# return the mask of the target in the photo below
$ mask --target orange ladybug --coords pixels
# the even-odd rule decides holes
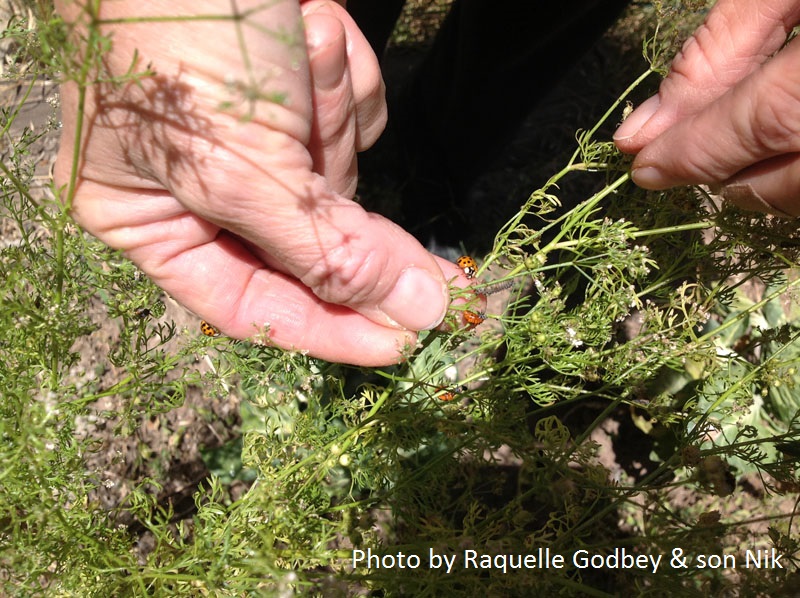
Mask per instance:
[[[441,392],[441,394],[436,394],[437,398],[441,400],[446,402],[454,400],[457,395],[465,391],[467,387],[461,385],[449,390],[447,387],[443,386],[437,388],[437,393]]]
[[[210,337],[217,337],[221,334],[219,330],[204,320],[201,320],[200,325],[200,329],[203,334]]]
[[[477,273],[478,267],[476,261],[471,257],[465,255],[460,257],[456,261],[456,265],[463,270],[465,276],[469,279],[474,279]]]
[[[465,310],[463,313],[463,318],[464,322],[472,327],[474,327],[482,323],[486,319],[486,315],[482,312],[477,312],[469,310]]]

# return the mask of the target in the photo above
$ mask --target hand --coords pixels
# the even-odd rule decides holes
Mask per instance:
[[[230,2],[192,0],[163,2],[102,2],[103,33],[112,33],[113,49],[103,61],[113,75],[125,75],[134,60],[133,73],[153,69],[155,75],[119,85],[97,84],[88,89],[73,212],[76,221],[107,244],[120,249],[174,298],[233,338],[248,338],[267,327],[270,342],[332,361],[372,366],[396,362],[405,348],[416,343],[415,330],[435,328],[441,321],[449,304],[446,278],[457,276],[458,267],[438,260],[401,228],[352,202],[357,176],[355,152],[373,144],[386,122],[386,109],[378,61],[345,10],[334,2],[239,2],[240,18],[229,20]],[[58,186],[68,186],[77,122],[78,86],[66,82],[62,88],[63,136],[55,176]],[[179,16],[220,15],[224,18],[108,23],[112,19],[166,15]],[[68,22],[86,20],[77,3],[63,2],[58,9]]]
[[[705,22],[686,43],[674,61],[668,76],[661,84],[658,95],[647,100],[628,117],[615,134],[615,142],[623,152],[638,153],[632,165],[632,178],[640,186],[651,189],[662,189],[683,184],[708,184],[720,188],[723,197],[744,208],[795,216],[800,215],[800,46],[796,40],[781,49],[791,28],[800,22],[800,0],[720,0],[710,12]]]

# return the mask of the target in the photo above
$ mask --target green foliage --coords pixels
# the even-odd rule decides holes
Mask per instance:
[[[794,463],[800,450],[797,397],[798,319],[783,299],[794,297],[797,279],[785,271],[798,260],[795,226],[717,206],[698,189],[648,194],[629,185],[625,162],[608,142],[597,138],[598,125],[578,136],[578,147],[567,165],[533,193],[498,235],[482,264],[512,283],[509,307],[474,332],[462,327],[457,307],[450,318],[454,331],[423,334],[417,351],[399,366],[368,371],[328,364],[274,348],[188,334],[165,313],[164,297],[133,265],[77,230],[69,218],[69,188],[41,199],[30,192],[33,168],[27,151],[37,136],[24,130],[2,167],[2,217],[10,231],[0,251],[0,381],[3,389],[0,404],[0,593],[7,595],[153,596],[328,595],[381,592],[385,595],[473,595],[476,587],[488,594],[659,595],[748,592],[772,595],[791,582],[798,539],[792,516],[777,509],[725,511],[723,500],[742,500],[733,476],[756,471],[775,496],[798,486]],[[92,458],[105,447],[85,422],[101,415],[115,418],[114,438],[135,437],[144,423],[174,410],[198,387],[210,398],[243,397],[241,436],[220,450],[204,453],[211,474],[193,495],[193,516],[181,516],[158,496],[162,479],[140,478],[110,511],[98,498],[105,474]],[[580,547],[602,555],[622,547],[638,554],[664,554],[680,546],[689,554],[739,554],[750,545],[786,553],[785,570],[592,570],[573,567],[504,571],[459,566],[450,574],[423,566],[418,569],[352,567],[353,549],[428,557],[430,549],[441,554],[532,554],[541,547],[567,556]],[[84,86],[91,82],[89,56],[76,63],[58,21],[41,14],[37,38],[17,20],[12,34],[33,44],[30,63],[46,73],[53,64]],[[616,468],[598,458],[602,432],[610,422],[634,424],[652,451],[649,469]],[[104,385],[79,357],[100,323],[95,314],[118,325],[102,371],[114,369],[114,383]],[[600,188],[571,210],[559,210],[561,183],[572,177],[591,177]],[[769,532],[758,536],[747,531],[754,521],[769,521]],[[113,396],[124,408],[105,414],[103,400]],[[456,389],[454,401],[441,401],[442,389]],[[603,120],[618,116],[624,95]],[[697,500],[688,506],[678,499],[689,491]],[[96,36],[97,58],[109,41]],[[213,367],[203,376],[196,364],[201,361]]]

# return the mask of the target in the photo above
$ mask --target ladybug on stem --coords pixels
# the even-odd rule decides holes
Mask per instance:
[[[449,390],[447,387],[443,386],[437,388],[437,393],[442,393],[435,396],[442,401],[448,402],[454,400],[457,395],[458,394],[462,393],[466,390],[466,386],[460,385]]]
[[[472,328],[484,322],[486,318],[486,313],[469,310],[465,310],[462,315],[464,322]]]
[[[210,337],[216,337],[220,336],[220,331],[215,327],[204,320],[201,320],[200,325],[200,329],[203,334]]]

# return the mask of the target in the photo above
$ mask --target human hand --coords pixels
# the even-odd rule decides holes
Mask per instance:
[[[709,13],[705,22],[685,44],[656,95],[650,98],[629,115],[613,137],[621,151],[637,154],[632,166],[632,179],[640,186],[651,189],[662,189],[683,184],[708,184],[718,188],[724,198],[744,208],[795,216],[800,216],[800,45],[795,41],[781,49],[791,29],[800,22],[800,0],[720,0]]]
[[[177,300],[233,338],[248,338],[268,327],[269,340],[279,347],[302,350],[326,360],[372,366],[396,362],[405,348],[416,343],[416,331],[439,325],[450,302],[446,279],[459,275],[458,267],[434,258],[411,236],[385,218],[368,213],[351,199],[356,183],[355,151],[371,146],[385,125],[386,109],[377,59],[342,7],[332,2],[238,2],[239,16],[230,19],[230,2],[189,0],[165,2],[101,2],[104,34],[113,33],[113,49],[103,60],[113,76],[151,68],[156,74],[118,85],[96,84],[88,89],[72,213],[76,221],[107,244],[120,249]],[[62,86],[63,138],[55,173],[57,186],[69,185],[73,147],[77,136],[78,88],[73,82]],[[63,1],[58,9],[68,22],[86,19],[77,4]],[[163,17],[166,5],[171,15],[192,19],[131,22],[130,18]],[[193,18],[222,13],[222,18]]]

